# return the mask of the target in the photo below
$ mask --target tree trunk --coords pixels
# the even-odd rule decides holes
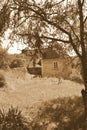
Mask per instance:
[[[85,113],[85,117],[87,120],[87,58],[83,58],[82,63],[82,74],[84,82],[85,87],[84,90],[83,88],[81,92],[82,94],[84,105]]]
[[[85,112],[85,117],[87,120],[87,91],[83,89],[81,90],[83,91],[81,91],[83,99]]]

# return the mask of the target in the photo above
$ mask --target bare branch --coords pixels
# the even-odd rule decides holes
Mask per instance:
[[[79,43],[80,40],[77,34],[76,34],[74,29],[73,28],[67,20],[64,21],[67,22],[73,33],[77,39]]]
[[[87,19],[87,15],[84,20],[84,25]]]
[[[18,27],[24,23],[25,22],[27,22],[25,21],[31,17],[36,18],[34,17],[39,18],[40,18],[40,17],[32,15],[33,16],[27,16],[22,22],[17,25],[17,27]],[[21,16],[20,20],[22,18]]]
[[[41,8],[35,5],[27,4],[26,7],[27,5],[26,9],[28,9],[32,11],[38,16],[39,16],[40,19],[48,23],[49,24],[54,26],[58,29],[64,33],[69,36],[69,32],[56,23],[48,19],[47,19],[46,15],[48,14],[45,14]],[[37,7],[40,11],[37,10],[33,7]],[[60,2],[65,1],[63,0]],[[14,0],[14,1],[15,1],[16,0]]]
[[[68,40],[64,40],[56,38],[50,37],[48,37],[43,35],[41,36],[40,37],[40,38],[51,39],[49,40],[59,41],[65,43],[70,43],[70,41]]]
[[[42,19],[48,23],[48,24],[52,25],[64,33],[69,36],[69,32],[56,23],[52,21],[48,20],[44,18]]]
[[[77,47],[73,41],[71,35],[69,35],[69,39],[72,46],[75,52],[78,56],[81,60],[81,58],[82,56],[77,49]]]
[[[62,3],[62,2],[66,0],[61,0],[58,4]]]
[[[61,0],[61,1],[52,5],[52,7],[60,4],[66,0]]]
[[[84,0],[82,0],[82,7],[84,3]]]
[[[19,2],[17,0],[13,0],[13,2],[17,5],[19,5]]]
[[[38,6],[35,4],[33,5],[27,4],[32,7],[37,7],[35,8],[39,9],[40,13],[41,13],[45,15],[46,15],[46,14],[43,9],[42,9]]]
[[[83,15],[83,11],[82,6],[83,8],[81,1],[82,0],[78,0],[78,4],[79,12],[80,26],[80,41],[82,52],[82,54],[85,53],[85,49],[84,36],[84,26]]]
[[[46,13],[45,12],[43,12],[43,10],[39,7],[35,5],[30,5],[30,4],[27,4],[27,9],[29,9],[34,12],[34,13],[37,14],[38,16],[40,16],[41,20],[43,20],[49,24],[50,24],[56,27],[57,28],[62,31],[62,32],[66,34],[69,35],[69,32],[66,31],[66,30],[61,27],[60,26],[52,21],[51,21],[46,18]],[[34,7],[37,7],[40,11],[34,9]],[[63,2],[64,0],[60,1]],[[33,6],[33,9],[32,6]],[[40,12],[40,11],[42,11]],[[41,12],[42,12],[42,13]]]

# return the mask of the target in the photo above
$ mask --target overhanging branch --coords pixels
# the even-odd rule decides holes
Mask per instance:
[[[82,7],[84,3],[84,0],[82,0]]]
[[[70,41],[68,40],[64,40],[56,38],[50,37],[48,37],[43,35],[41,36],[40,37],[40,38],[51,39],[49,40],[57,41],[65,43],[70,43]]]
[[[46,13],[43,13],[43,11],[39,6],[39,10],[40,10],[39,12],[37,8],[37,10],[34,9],[34,5],[32,5],[28,4],[27,7],[27,9],[31,10],[33,12],[41,18],[41,20],[42,20],[48,23],[49,24],[54,26],[61,31],[69,36],[69,32],[56,23],[52,21],[51,22],[48,18],[47,20]],[[36,5],[35,7],[37,7]],[[32,8],[32,6],[33,6],[33,7]],[[42,12],[42,13],[41,14],[41,12]]]
[[[82,3],[84,3],[84,0],[82,2],[81,4],[81,1],[82,0],[78,0],[78,3],[79,13],[80,27],[80,43],[82,51],[83,56],[85,52],[85,48],[84,37],[84,26],[83,13],[83,4]]]
[[[72,31],[75,37],[77,38],[78,42],[80,42],[80,40],[78,36],[75,32],[73,28],[67,20],[64,21],[68,24]]]
[[[84,25],[87,19],[87,15],[84,20]]]
[[[37,15],[37,18],[39,16],[41,20],[42,20],[55,27],[64,33],[69,36],[69,32],[58,24],[57,23],[50,20],[46,17],[47,14],[42,10],[44,9],[39,8],[41,7],[36,6],[33,4],[34,5],[26,3],[25,4],[23,8],[23,4],[18,6],[21,6],[20,7],[22,6],[22,9],[23,11],[26,7],[26,10],[29,10],[33,12]],[[18,2],[17,1],[13,0],[16,2],[17,2],[16,4],[18,5],[18,3]],[[64,0],[61,0],[62,3]],[[19,4],[20,4],[21,3],[19,3]],[[34,7],[35,7],[35,8],[34,9]],[[38,9],[35,9],[36,8]]]
[[[72,46],[75,52],[78,56],[81,60],[82,55],[79,53],[79,52],[76,45],[75,44],[72,39],[71,35],[69,35],[69,39]]]

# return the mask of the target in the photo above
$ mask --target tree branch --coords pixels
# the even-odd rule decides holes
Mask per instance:
[[[69,32],[56,23],[48,19],[47,18],[46,16],[47,14],[43,12],[43,11],[40,7],[29,4],[26,4],[26,9],[28,9],[35,13],[35,14],[41,18],[41,20],[42,20],[48,23],[49,24],[54,26],[58,29],[64,33],[69,36]],[[37,7],[37,10],[33,8],[36,7]],[[65,0],[60,1],[63,2]],[[24,8],[25,10],[25,5]],[[15,1],[16,0],[14,0],[14,1]],[[23,6],[23,5],[22,4],[22,6]],[[22,7],[22,9],[23,9],[23,8]],[[38,11],[38,9],[39,9],[39,10]]]
[[[59,41],[65,43],[69,43],[71,42],[67,40],[57,39],[59,38],[48,37],[43,35],[41,36],[40,37],[40,38],[51,39],[49,40]]]
[[[78,0],[78,4],[79,12],[80,26],[80,41],[82,52],[83,56],[85,52],[85,48],[84,37],[84,27],[83,14],[83,8],[82,10],[83,4],[82,6],[81,0]],[[84,0],[83,1],[84,3]]]
[[[35,13],[40,16],[41,20],[43,20],[49,24],[54,26],[58,29],[64,33],[69,36],[69,32],[61,27],[61,26],[54,22],[47,19],[46,16],[45,14],[45,16],[36,10],[35,10],[32,8],[28,7],[28,9],[29,9]]]
[[[84,3],[84,0],[82,2],[82,7]]]
[[[43,20],[47,22],[48,24],[52,25],[64,33],[69,36],[69,32],[56,23],[47,19],[43,18]]]
[[[73,28],[67,20],[64,21],[67,22],[73,33],[77,39],[79,43],[80,40],[78,36],[75,32]]]
[[[87,15],[84,20],[84,25],[87,19]]]
[[[25,22],[27,22],[25,21],[31,17],[33,18],[37,17],[35,18],[39,18],[41,17],[35,16],[31,15],[33,16],[27,16],[22,22],[17,25],[18,28],[20,25],[21,25]],[[20,17],[20,19],[21,19],[21,18]]]
[[[71,35],[69,35],[69,39],[72,46],[75,52],[78,56],[81,60],[81,58],[82,56],[77,49],[77,47],[74,43],[72,39]]]

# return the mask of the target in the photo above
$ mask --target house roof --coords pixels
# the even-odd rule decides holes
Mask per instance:
[[[61,57],[60,56],[56,51],[50,48],[45,48],[43,51],[43,57],[42,55],[43,59],[53,59]]]

